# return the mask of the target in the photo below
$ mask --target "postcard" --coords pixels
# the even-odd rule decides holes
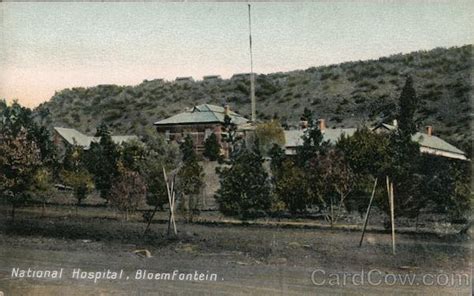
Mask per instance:
[[[0,295],[399,295],[472,295],[472,143],[473,3],[469,1],[199,2],[8,2],[0,4]]]

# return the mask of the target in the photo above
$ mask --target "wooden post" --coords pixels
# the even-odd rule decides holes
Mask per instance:
[[[177,230],[176,226],[174,213],[175,203],[175,197],[174,184],[174,180],[175,179],[171,180],[171,220],[173,225],[173,229],[176,236],[177,234]]]
[[[376,178],[374,184],[373,189],[369,203],[365,217],[364,223],[362,231],[361,239],[360,240],[359,247],[361,247],[368,222],[368,219],[369,217],[372,204],[375,194],[378,178]]]
[[[171,181],[171,187],[170,189],[170,184],[167,177],[165,168],[163,166],[163,172],[168,195],[169,205],[169,212],[170,210],[168,225],[168,234],[169,236],[171,225],[172,224],[174,225],[173,226],[175,234],[177,234],[176,226],[174,218],[174,201],[175,197],[174,190],[174,183],[175,182]]]
[[[393,186],[393,182],[391,182],[390,189],[390,196],[391,220],[392,241],[392,249],[394,255],[396,253],[395,244],[395,232],[394,213],[394,199]]]

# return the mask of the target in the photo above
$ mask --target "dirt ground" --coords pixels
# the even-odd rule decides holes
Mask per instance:
[[[469,239],[461,237],[441,238],[430,236],[397,235],[397,255],[391,255],[390,234],[368,233],[363,248],[357,248],[361,233],[355,232],[307,229],[289,229],[249,226],[215,226],[178,223],[179,234],[176,238],[167,238],[165,224],[153,224],[150,233],[143,239],[144,222],[123,222],[108,218],[77,218],[69,217],[31,218],[19,217],[14,224],[2,217],[0,232],[0,290],[7,295],[245,295],[372,294],[390,294],[471,295],[471,286],[467,284],[452,284],[436,283],[427,286],[421,281],[424,274],[471,274],[471,248]],[[329,283],[330,276],[353,275],[362,271],[367,272],[376,269],[378,275],[397,274],[416,275],[416,283],[409,285],[398,283],[365,284],[359,285],[350,281],[346,283]],[[157,273],[172,273],[175,269],[182,273],[194,273],[217,274],[217,281],[143,280],[133,279],[138,268]],[[11,278],[12,268],[29,268],[41,269],[64,268],[63,279]],[[129,279],[104,280],[75,279],[70,276],[75,267],[85,271],[122,270]],[[148,249],[153,257],[142,257],[131,252],[138,249]]]

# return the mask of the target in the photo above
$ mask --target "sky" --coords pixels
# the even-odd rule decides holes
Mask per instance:
[[[51,98],[55,92],[65,88],[94,86],[100,84],[136,85],[145,80],[160,78],[172,80],[178,76],[192,76],[198,81],[202,76],[216,74],[226,78],[234,73],[251,72],[248,43],[248,10],[246,3],[137,3],[21,3],[1,2],[0,10],[0,97],[10,101],[17,98],[22,105],[33,107]],[[366,60],[394,54],[443,47],[460,46],[474,43],[474,1],[412,2],[346,2],[252,3],[252,26],[254,69],[255,73],[268,73],[294,70],[355,60]]]

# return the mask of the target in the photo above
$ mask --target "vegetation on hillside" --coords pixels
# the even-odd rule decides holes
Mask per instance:
[[[355,127],[364,122],[391,121],[398,112],[397,101],[407,74],[412,75],[414,88],[420,99],[415,117],[419,129],[426,125],[432,125],[436,134],[470,153],[470,106],[472,58],[472,45],[446,49],[442,48],[405,54],[398,54],[373,60],[348,62],[340,64],[258,76],[256,81],[257,115],[262,121],[277,117],[283,125],[296,125],[304,108],[310,109],[316,118],[325,118],[329,127]],[[236,111],[246,116],[250,115],[249,82],[241,79],[230,79],[213,82],[201,81],[184,84],[157,80],[145,81],[135,86],[100,85],[95,87],[66,89],[58,92],[47,102],[35,109],[37,120],[49,126],[72,127],[91,135],[102,121],[106,121],[114,134],[131,133],[141,135],[156,121],[182,111],[187,107],[203,103],[222,105],[225,101]]]

